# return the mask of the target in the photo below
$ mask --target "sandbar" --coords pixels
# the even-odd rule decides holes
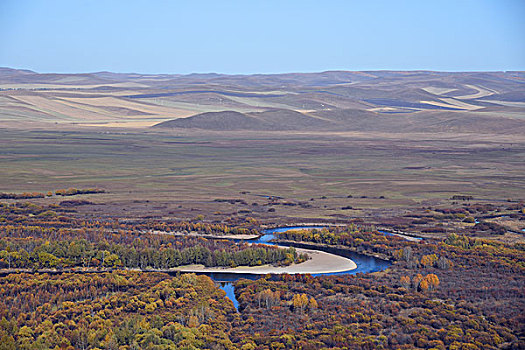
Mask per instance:
[[[206,267],[202,265],[190,265],[173,268],[172,271],[193,272],[208,272],[234,273],[265,274],[271,273],[274,274],[304,274],[333,273],[353,270],[357,268],[356,263],[350,259],[326,252],[315,250],[299,248],[295,248],[298,253],[305,253],[309,255],[310,259],[305,262],[282,267],[269,265],[255,266],[241,266],[232,268],[220,267]],[[283,247],[279,246],[279,248],[289,248]]]

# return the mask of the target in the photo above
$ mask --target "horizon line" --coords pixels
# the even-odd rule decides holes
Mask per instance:
[[[294,71],[263,73],[223,73],[211,71],[205,72],[177,73],[165,73],[130,72],[105,70],[95,71],[85,71],[67,72],[45,71],[39,71],[26,68],[15,68],[8,66],[0,66],[0,69],[6,69],[20,71],[24,71],[39,74],[61,74],[65,75],[82,74],[97,74],[104,73],[123,74],[128,75],[132,74],[141,75],[174,75],[178,76],[201,75],[213,75],[236,76],[274,75],[297,74],[311,74],[334,73],[357,73],[380,72],[407,72],[436,73],[525,73],[525,70],[450,70],[416,69],[369,69],[359,70],[333,69],[314,71]]]

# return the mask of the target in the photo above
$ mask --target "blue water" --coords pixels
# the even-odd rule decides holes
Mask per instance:
[[[356,274],[359,273],[369,273],[383,271],[391,265],[391,262],[385,260],[348,251],[339,249],[318,247],[315,249],[326,251],[338,255],[346,257],[354,261],[357,265],[357,269],[333,273],[328,273],[312,274],[312,276]],[[235,296],[234,282],[242,278],[254,280],[262,277],[262,275],[256,274],[243,274],[227,273],[207,273],[207,275],[215,281],[220,283],[220,288],[226,292],[226,296],[232,301],[237,310],[239,304]],[[281,227],[264,230],[263,235],[256,239],[250,240],[250,243],[264,244],[271,245],[276,245],[271,240],[275,238],[274,233],[285,232],[290,230],[309,229],[322,229],[324,226],[292,226],[288,227]],[[300,243],[294,243],[294,246],[300,246]],[[242,240],[233,240],[237,242]]]
[[[346,257],[352,260],[356,263],[357,267],[356,269],[333,273],[329,273],[313,274],[313,276],[330,275],[356,274],[359,273],[368,273],[381,271],[389,267],[392,264],[388,261],[373,257],[341,249],[317,247],[315,249]],[[262,243],[272,245],[276,245],[271,240],[275,238],[274,233],[286,232],[292,230],[321,229],[327,226],[294,226],[290,227],[282,227],[271,229],[263,230],[264,235],[255,240],[251,240],[250,242],[257,243]],[[300,246],[301,242],[295,242],[292,246]],[[305,248],[311,249],[313,248],[305,246]]]
[[[398,236],[404,238],[403,236],[397,235],[397,234],[386,231],[378,230],[378,232],[382,233],[387,236]],[[419,237],[411,236],[409,237],[417,240],[422,240],[425,238]]]
[[[279,233],[288,231],[293,230],[300,230],[317,229],[321,229],[327,227],[325,226],[292,226],[288,227],[281,227],[270,229],[263,230],[264,235],[254,240],[250,240],[251,243],[260,243],[272,245],[276,244],[271,242],[270,241],[275,238],[274,233]]]
[[[232,302],[236,310],[238,310],[239,304],[235,296],[234,289],[235,289],[232,282],[221,282],[219,288],[225,291],[226,293],[226,297],[228,297]]]
[[[391,266],[391,262],[386,260],[349,251],[341,249],[321,247],[315,247],[316,250],[324,251],[351,259],[356,263],[357,269],[333,273],[328,273],[312,274],[312,276],[351,275],[362,273],[370,273],[382,271]],[[258,274],[236,273],[225,273],[203,273],[210,277],[214,281],[220,283],[219,288],[225,291],[227,296],[233,303],[234,307],[238,310],[239,304],[234,292],[235,292],[234,282],[242,278],[254,280],[261,278],[263,275]],[[270,241],[277,237],[273,234],[292,230],[317,229],[321,229],[327,226],[290,226],[288,227],[281,227],[264,230],[263,235],[255,239],[249,240],[249,243],[273,245],[277,244]],[[311,247],[301,244],[301,242],[294,242],[292,246],[312,249]],[[385,231],[378,231],[388,236],[394,236],[395,234]],[[232,239],[237,242],[243,241],[239,239]],[[281,246],[290,244],[279,243]]]
[[[237,310],[239,304],[235,296],[233,282],[234,282],[242,278],[255,280],[261,277],[261,275],[255,274],[244,274],[222,273],[210,273],[209,276],[213,281],[220,281],[220,285],[219,288],[225,291],[228,298],[233,302],[234,306]],[[250,243],[260,244],[275,245],[275,243],[269,242],[275,238],[274,233],[283,232],[295,229],[306,229],[323,228],[320,226],[295,226],[291,227],[281,227],[272,229],[268,229],[263,231],[264,234],[258,238],[250,240]],[[238,239],[233,240],[237,242],[242,241]]]
[[[292,230],[301,230],[316,229],[320,229],[328,227],[326,226],[318,225],[320,226],[296,226],[280,227],[269,229],[264,230],[263,233],[267,234],[278,233],[284,232]]]

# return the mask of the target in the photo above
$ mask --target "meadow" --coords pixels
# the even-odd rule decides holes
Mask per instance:
[[[63,188],[103,188],[105,193],[81,195],[85,199],[97,205],[78,207],[97,215],[142,216],[158,216],[184,219],[202,215],[210,219],[222,219],[229,216],[248,216],[268,221],[287,218],[295,220],[324,219],[341,220],[368,216],[379,217],[396,215],[408,209],[447,204],[453,195],[468,195],[479,201],[518,201],[524,197],[525,140],[515,135],[409,134],[350,133],[234,132],[186,131],[177,133],[158,131],[106,131],[83,129],[55,131],[2,129],[0,133],[1,154],[0,192],[45,192]],[[47,203],[63,200],[55,196],[38,200]]]

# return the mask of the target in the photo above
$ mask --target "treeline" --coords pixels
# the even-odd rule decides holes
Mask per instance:
[[[18,194],[16,193],[6,193],[0,192],[0,199],[25,199],[44,198],[46,195],[44,193],[36,192],[26,192]]]
[[[82,227],[86,229],[97,229],[116,232],[133,232],[137,234],[146,233],[187,233],[194,232],[206,235],[258,235],[257,222],[251,218],[246,218],[242,221],[236,220],[228,220],[232,223],[210,223],[197,220],[193,221],[163,221],[143,219],[137,220],[93,219],[77,218],[71,215],[74,205],[90,204],[90,202],[71,203],[71,201],[66,201],[59,204],[41,205],[27,202],[19,203],[0,203],[0,224],[3,222],[7,224],[17,223],[31,225],[60,228],[75,228]]]
[[[82,194],[88,194],[105,193],[105,189],[95,188],[80,189],[74,188],[69,188],[67,189],[60,189],[55,191],[55,194],[61,196],[70,196]]]
[[[57,205],[41,206],[29,203],[0,204],[0,268],[19,268],[32,269],[81,267],[86,268],[119,268],[164,269],[193,264],[201,264],[207,267],[215,267],[256,266],[265,264],[284,265],[303,262],[308,258],[306,254],[298,254],[293,248],[285,249],[263,245],[251,245],[225,240],[206,239],[201,237],[174,235],[164,231],[157,232],[151,228],[166,228],[170,226],[163,223],[140,223],[136,225],[114,221],[81,220],[70,216],[66,213],[60,212],[63,208]],[[243,232],[242,228],[236,229],[226,225],[183,222],[171,224],[189,230],[220,230],[226,232]]]
[[[126,227],[130,227],[136,230],[155,232],[155,231],[164,232],[183,232],[181,233],[197,232],[206,235],[256,235],[260,233],[257,229],[253,228],[238,226],[234,227],[221,223],[190,222],[188,221],[173,221],[171,222],[141,222],[130,225],[122,224]]]
[[[159,273],[121,272],[112,273],[47,275],[19,274],[0,277],[0,349],[7,349],[148,349],[238,349],[229,338],[229,333],[238,316],[232,304],[207,276],[183,275],[178,277]]]
[[[49,197],[53,195],[53,191],[50,191],[46,193],[38,192],[24,192],[19,194],[15,193],[6,193],[0,192],[0,199],[27,199],[44,198],[47,196]],[[76,188],[70,188],[66,189],[59,189],[54,192],[55,195],[64,196],[70,196],[82,194],[87,194],[104,193],[105,191],[104,189],[96,188],[78,189]]]
[[[369,227],[361,227],[354,225],[349,226],[307,230],[291,230],[275,234],[278,239],[301,242],[309,242],[334,246],[340,246],[344,248],[349,248],[354,251],[365,254],[378,255],[384,258],[391,260],[396,258],[393,249],[398,249],[418,244],[419,243],[409,242],[404,239],[397,236],[388,236]]]
[[[474,199],[474,197],[470,195],[453,195],[451,198],[451,200],[458,200],[465,201],[469,201]]]
[[[167,244],[151,244],[141,241],[135,241],[131,245],[123,244],[91,243],[86,240],[65,241],[61,240],[52,242],[39,239],[10,239],[2,238],[0,242],[0,268],[9,269],[43,269],[47,268],[62,269],[75,267],[90,268],[96,268],[100,267],[113,268],[168,269],[180,266],[195,264],[201,264],[207,267],[216,267],[257,266],[266,264],[283,265],[304,262],[308,257],[304,254],[298,254],[294,248],[283,249],[264,245],[254,245],[210,242],[205,240],[190,240],[179,238]]]

